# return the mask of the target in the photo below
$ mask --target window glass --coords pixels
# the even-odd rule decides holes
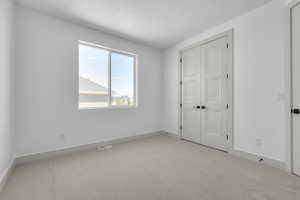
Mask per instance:
[[[136,56],[125,53],[119,53],[117,51],[83,42],[79,42],[79,100],[78,104],[80,109],[91,108],[116,107],[132,106],[136,105],[136,77],[135,73],[136,67]]]
[[[112,105],[121,105],[119,106],[128,105],[133,105],[134,103],[134,58],[130,56],[120,54],[116,53],[112,53],[111,56],[111,77],[112,99]]]
[[[80,44],[79,47],[79,108],[102,107],[107,107],[108,105],[109,97],[108,82],[109,64],[108,66],[109,52],[102,49]]]

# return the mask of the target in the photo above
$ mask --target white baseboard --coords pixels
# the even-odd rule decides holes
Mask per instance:
[[[13,171],[16,165],[16,161],[14,158],[10,163],[9,165],[4,172],[0,177],[0,191],[1,193],[9,177]]]
[[[163,131],[159,131],[157,132],[147,133],[145,134],[132,136],[121,138],[111,140],[107,141],[103,141],[95,143],[78,146],[71,147],[58,150],[55,151],[45,152],[33,154],[17,157],[16,162],[17,165],[26,163],[43,159],[47,159],[55,157],[74,153],[79,152],[95,149],[100,146],[113,145],[128,142],[135,140],[142,139],[150,137],[165,134],[167,133]]]
[[[177,134],[169,132],[164,132],[169,136],[174,137],[180,139],[180,136]]]
[[[285,162],[272,159],[262,156],[257,155],[242,151],[238,150],[233,150],[229,152],[231,155],[235,156],[249,160],[256,162],[260,164],[264,164],[270,166],[286,171],[285,164]]]
[[[238,150],[230,150],[230,152],[228,152],[230,155],[253,161],[256,162],[260,164],[264,164],[270,166],[286,171],[286,167],[285,162],[272,159],[262,156],[257,155],[242,151]],[[174,137],[180,139],[180,137],[178,134],[167,132],[168,135],[172,137]],[[262,159],[264,160],[261,160]]]

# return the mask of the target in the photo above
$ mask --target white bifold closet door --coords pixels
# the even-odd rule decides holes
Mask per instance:
[[[222,150],[226,151],[228,146],[227,125],[227,92],[228,90],[227,85],[228,59],[228,50],[227,46],[228,42],[228,37],[222,37],[192,49],[187,50],[182,53],[182,137],[187,140],[195,142]]]
[[[300,176],[300,109],[300,54],[300,4],[297,4],[292,10],[292,86],[293,90],[292,94],[293,98],[292,97],[293,105],[292,111],[293,115],[293,151],[293,172],[298,175]]]
[[[200,48],[194,48],[187,51],[183,52],[182,57],[182,112],[182,124],[184,128],[184,133],[182,136],[184,139],[195,142],[200,143],[200,111],[196,106],[200,106],[200,52]]]
[[[227,105],[227,87],[227,79],[226,77],[228,69],[227,37],[222,38],[206,44],[202,46],[201,51],[201,103],[203,108],[201,120],[201,136],[202,144],[210,146],[219,149],[226,150],[227,146],[227,123],[226,119]]]

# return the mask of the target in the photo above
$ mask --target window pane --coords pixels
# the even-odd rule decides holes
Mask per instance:
[[[109,95],[108,88],[108,70],[109,66],[108,63],[109,56],[109,52],[105,50],[93,47],[87,45],[79,44],[79,108],[107,107],[109,99],[108,96]]]
[[[112,92],[112,105],[132,105],[135,103],[134,100],[134,59],[133,57],[115,53],[111,53],[111,86]]]

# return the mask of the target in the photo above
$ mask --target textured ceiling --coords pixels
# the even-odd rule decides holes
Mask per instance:
[[[18,3],[52,15],[78,23],[125,38],[142,42],[160,48],[166,48],[182,40],[206,30],[211,27],[222,23],[233,18],[260,6],[271,0],[16,0]]]

